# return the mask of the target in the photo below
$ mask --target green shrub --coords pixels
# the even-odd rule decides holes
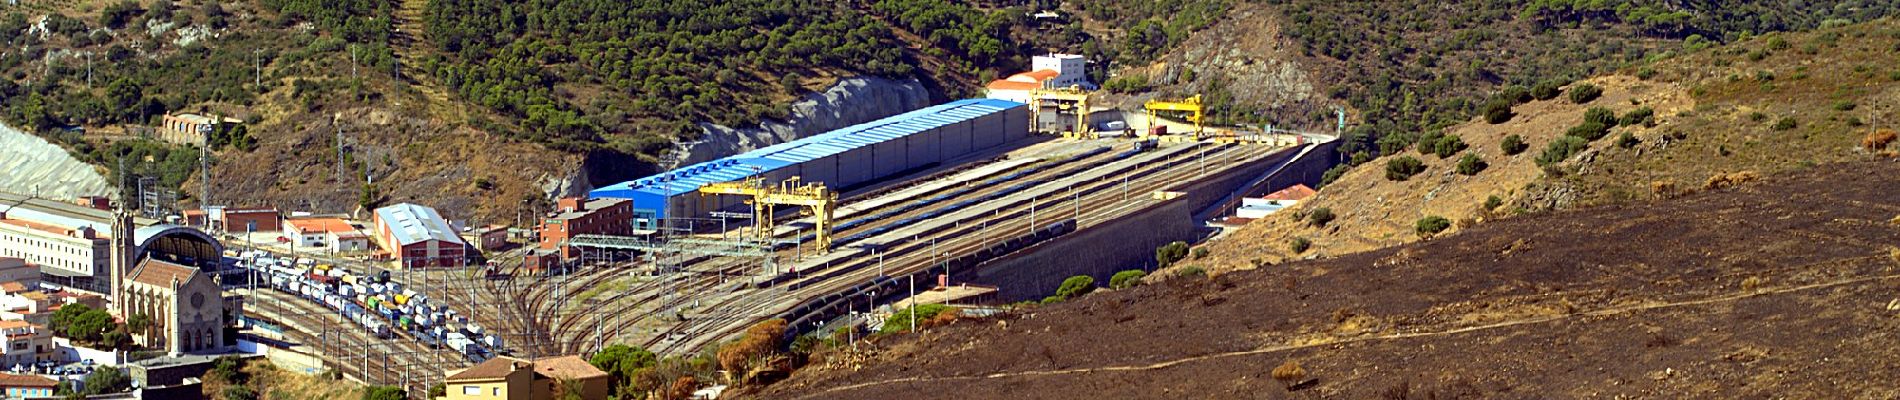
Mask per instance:
[[[1648,80],[1654,77],[1658,73],[1653,67],[1645,66],[1638,69],[1636,73],[1636,77],[1641,80]]]
[[[1638,125],[1647,126],[1653,125],[1654,111],[1651,107],[1639,107],[1628,112],[1618,119],[1618,124],[1624,126],[1634,126]]]
[[[1499,124],[1507,122],[1514,117],[1510,101],[1503,99],[1494,99],[1484,104],[1480,111],[1485,117],[1487,122],[1491,124]]]
[[[1746,116],[1747,119],[1752,122],[1760,122],[1765,120],[1769,117],[1766,114],[1758,111],[1748,113]]]
[[[255,392],[248,387],[244,386],[227,386],[223,392],[223,400],[255,400],[258,398]]]
[[[1211,253],[1208,249],[1204,247],[1200,248],[1194,248],[1191,254],[1194,259],[1201,259],[1206,257]]]
[[[1797,121],[1792,117],[1783,117],[1774,123],[1772,129],[1779,131],[1792,129],[1797,127]]]
[[[1186,242],[1176,241],[1156,248],[1156,258],[1159,266],[1163,268],[1167,267],[1185,258],[1189,253],[1189,247]]]
[[[1487,168],[1488,164],[1475,154],[1467,153],[1459,160],[1456,166],[1456,172],[1460,174],[1469,176],[1477,174]]]
[[[1126,289],[1140,284],[1142,278],[1146,276],[1146,272],[1141,270],[1126,270],[1118,272],[1111,277],[1110,283],[1110,287],[1116,289]]]
[[[1435,154],[1441,158],[1448,158],[1469,147],[1458,135],[1445,135],[1438,138],[1432,147]]]
[[[1055,295],[1067,299],[1077,298],[1095,290],[1093,277],[1082,275],[1077,275],[1065,279],[1056,290]]]
[[[1310,225],[1317,227],[1324,227],[1336,217],[1329,207],[1320,207],[1307,212],[1307,219]]]
[[[1620,134],[1615,143],[1617,147],[1626,149],[1631,148],[1640,142],[1632,133],[1627,131]]]
[[[1850,100],[1841,100],[1833,104],[1833,108],[1838,111],[1851,111],[1857,108],[1857,104]]]
[[[1503,204],[1503,202],[1501,198],[1495,195],[1491,195],[1484,201],[1483,205],[1483,209],[1487,211],[1495,210]]]
[[[1500,144],[1500,150],[1507,155],[1516,155],[1526,150],[1529,146],[1520,135],[1512,134],[1505,137]]]
[[[1319,188],[1323,188],[1339,179],[1346,172],[1350,170],[1351,166],[1347,164],[1339,164],[1325,171],[1322,176],[1319,186]]]
[[[1415,224],[1415,230],[1418,235],[1422,237],[1429,237],[1439,233],[1447,229],[1451,226],[1451,222],[1444,217],[1436,216],[1428,216],[1418,220]]]
[[[1566,136],[1579,138],[1588,141],[1593,141],[1601,138],[1609,133],[1610,126],[1594,121],[1587,121],[1566,131]]]
[[[1547,80],[1538,83],[1533,86],[1530,93],[1536,100],[1550,100],[1556,98],[1562,94],[1562,87],[1565,83],[1560,81],[1552,80]]]
[[[1311,241],[1303,237],[1297,237],[1290,239],[1289,248],[1293,253],[1298,254],[1304,253],[1306,251],[1311,248]]]
[[[943,304],[919,304],[914,307],[898,308],[890,317],[885,319],[884,324],[880,327],[879,332],[890,333],[908,331],[912,325],[912,321],[915,320],[920,323],[935,317],[943,312],[951,309],[951,307]]]
[[[1206,277],[1206,271],[1200,267],[1196,266],[1187,266],[1179,270],[1176,275],[1179,277]]]
[[[1584,113],[1583,122],[1595,122],[1607,126],[1615,126],[1619,123],[1618,118],[1612,110],[1602,107],[1591,107]]]
[[[1569,100],[1573,103],[1578,104],[1586,104],[1598,98],[1603,93],[1600,87],[1587,83],[1581,83],[1574,86],[1567,91]]]
[[[1386,179],[1394,181],[1404,181],[1417,174],[1423,172],[1426,168],[1422,161],[1409,156],[1402,156],[1388,161],[1386,169]]]
[[[1529,89],[1521,85],[1509,85],[1500,91],[1496,98],[1507,101],[1513,104],[1517,104],[1526,103],[1533,100],[1532,96]]]
[[[1562,162],[1572,155],[1580,152],[1588,148],[1588,141],[1582,138],[1574,136],[1563,136],[1551,142],[1535,161],[1539,166],[1546,166]]]

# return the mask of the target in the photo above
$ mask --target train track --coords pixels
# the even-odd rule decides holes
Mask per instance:
[[[400,385],[407,380],[406,388],[413,393],[424,393],[428,387],[445,378],[445,371],[468,366],[468,362],[458,353],[444,349],[432,349],[402,337],[380,338],[368,334],[354,324],[342,319],[335,312],[300,297],[268,290],[259,290],[252,293],[257,300],[254,306],[276,318],[305,329],[285,329],[284,336],[315,350],[326,366],[367,383],[390,385]],[[367,367],[351,360],[363,360],[372,364]],[[309,329],[321,329],[315,333]]]
[[[802,299],[815,298],[843,291],[875,277],[880,272],[870,268],[861,268],[843,275],[825,279],[809,286],[800,287],[780,296],[732,296],[718,305],[727,311],[705,317],[698,327],[679,327],[688,331],[689,339],[678,343],[648,342],[654,350],[678,354],[695,351],[706,344],[739,332],[754,321],[779,315],[800,303]],[[929,269],[937,259],[933,254],[948,253],[955,255],[972,253],[987,246],[986,241],[998,241],[1027,234],[1036,228],[1027,224],[1016,224],[1000,221],[1000,229],[987,229],[983,234],[935,243],[935,251],[924,252],[933,246],[913,240],[910,245],[885,254],[886,275],[906,275]],[[1151,201],[1128,202],[1121,200],[1122,194],[1113,191],[1103,192],[1098,190],[1075,200],[1082,203],[1075,214],[1079,226],[1098,223],[1155,203]],[[1184,169],[1178,159],[1158,173],[1131,180],[1129,191],[1140,194],[1138,199],[1146,199],[1148,193],[1190,180],[1201,171],[1190,164]],[[1251,161],[1272,152],[1257,148],[1230,154],[1208,155],[1212,158],[1206,161],[1210,171],[1218,171],[1233,163]],[[1107,181],[1112,187],[1113,175],[1091,183],[1098,186]]]

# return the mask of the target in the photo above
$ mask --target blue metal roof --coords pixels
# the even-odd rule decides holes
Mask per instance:
[[[635,208],[648,209],[664,208],[663,198],[693,192],[705,184],[732,181],[808,161],[821,159],[882,142],[966,121],[1025,105],[1017,102],[993,99],[965,99],[929,107],[788,142],[765,147],[725,158],[695,164],[647,177],[598,188],[588,193],[593,197],[626,198],[635,199]]]

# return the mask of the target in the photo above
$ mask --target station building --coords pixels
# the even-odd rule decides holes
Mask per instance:
[[[805,182],[820,182],[840,192],[899,175],[927,169],[977,153],[993,151],[1028,137],[1028,109],[1024,103],[993,99],[966,99],[929,107],[849,127],[724,158],[696,164],[636,180],[606,186],[590,192],[590,197],[630,199],[634,230],[658,230],[660,219],[708,218],[711,211],[743,209],[742,199],[731,197],[703,197],[695,191],[705,184],[733,181],[756,175],[773,184],[797,176]]]
[[[434,208],[409,203],[404,203],[376,209],[374,213],[376,232],[380,246],[403,268],[460,266],[466,262],[468,246]]]
[[[14,257],[38,267],[46,282],[93,293],[106,293],[110,291],[113,222],[115,217],[113,212],[66,201],[58,201],[0,192],[0,257]],[[195,228],[161,223],[152,219],[133,218],[128,221],[129,251],[133,259],[155,258],[210,271],[218,271],[221,266],[223,246],[218,240]]]
[[[575,197],[558,199],[558,209],[544,220],[539,227],[539,249],[552,252],[558,251],[563,258],[573,258],[578,254],[570,247],[562,245],[566,240],[574,236],[589,234],[625,236],[635,233],[628,219],[633,215],[632,202],[626,199],[616,198],[597,198],[587,199]]]

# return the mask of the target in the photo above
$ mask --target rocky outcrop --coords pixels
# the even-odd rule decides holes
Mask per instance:
[[[758,126],[738,129],[712,124],[700,124],[705,132],[700,141],[681,144],[680,157],[671,165],[658,166],[663,170],[698,162],[710,160],[793,140],[929,106],[930,94],[923,84],[915,79],[897,80],[875,77],[854,77],[843,79],[824,91],[810,94],[791,105],[791,117],[787,121],[768,120]]]
[[[71,199],[79,196],[111,194],[112,188],[107,179],[92,166],[72,157],[65,149],[36,136],[20,131],[8,126],[0,125],[0,191],[24,194],[36,194],[42,197],[56,199]]]

